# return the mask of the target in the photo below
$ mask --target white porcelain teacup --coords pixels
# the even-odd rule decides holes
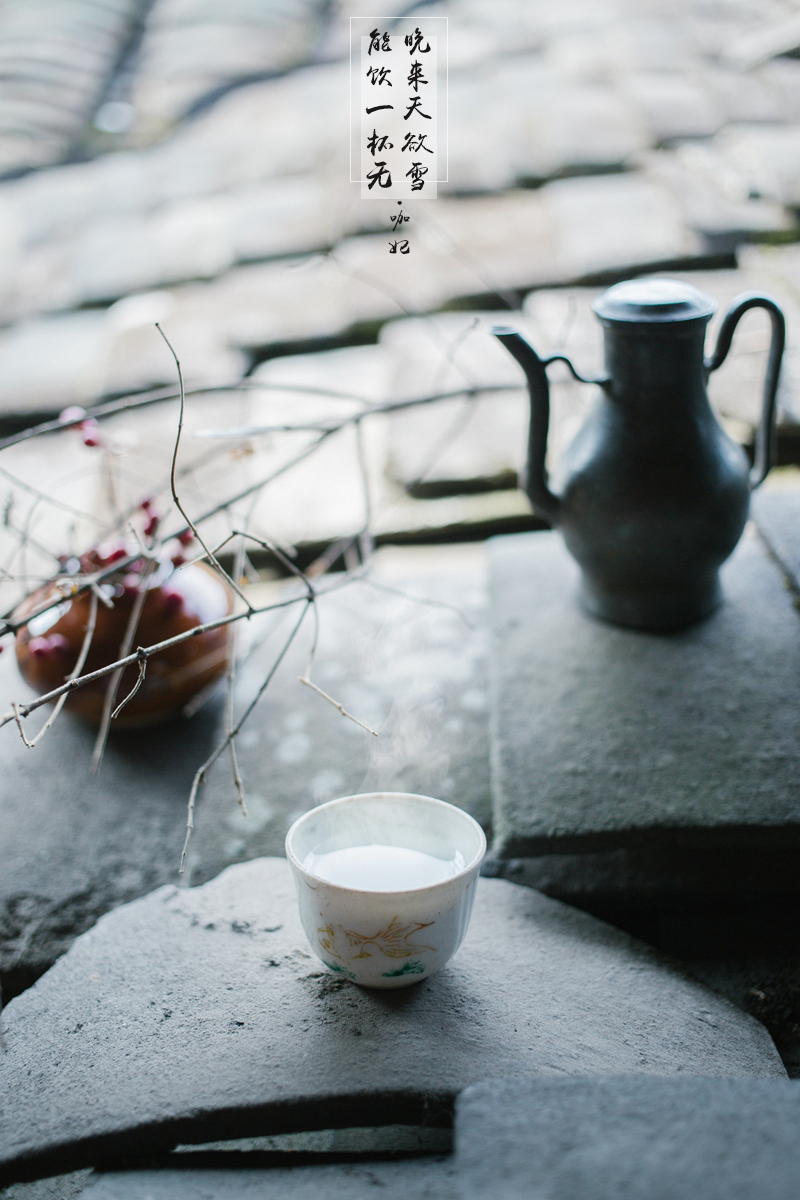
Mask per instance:
[[[467,930],[486,841],[480,825],[464,811],[437,799],[413,794],[384,792],[356,795],[330,801],[307,812],[292,825],[286,837],[286,854],[295,875],[301,921],[314,951],[328,968],[362,986],[393,989],[415,983],[440,969],[456,952]]]

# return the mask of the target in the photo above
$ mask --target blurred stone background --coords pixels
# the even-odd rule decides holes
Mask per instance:
[[[507,391],[372,421],[368,455],[375,493],[374,528],[380,540],[451,538],[533,526],[527,504],[516,488],[527,413],[518,370],[488,335],[496,310],[511,308],[541,349],[569,351],[589,373],[600,368],[600,334],[588,305],[598,286],[655,269],[688,278],[726,304],[740,289],[769,289],[796,316],[800,281],[797,216],[800,200],[800,8],[790,0],[575,0],[555,6],[540,0],[389,4],[387,14],[448,15],[450,32],[450,174],[437,202],[411,202],[411,256],[388,256],[389,203],[360,200],[348,174],[348,26],[364,6],[336,0],[7,0],[0,7],[0,235],[5,267],[0,284],[0,432],[12,432],[64,409],[174,382],[171,359],[152,325],[160,320],[181,356],[188,383],[206,387],[249,379],[272,388],[194,402],[190,430],[340,414],[347,408],[274,390],[281,384],[327,386],[374,402],[497,382]],[[302,474],[291,474],[270,492],[271,535],[315,544],[349,533],[361,520],[361,496],[353,481],[354,440],[343,434]],[[752,440],[767,331],[764,314],[753,314],[737,338],[733,357],[713,380],[713,399],[730,432],[745,445]],[[120,488],[132,502],[162,476],[174,407],[127,415],[111,426]],[[28,482],[45,468],[61,499],[103,508],[94,458],[63,436],[6,451],[4,467]],[[274,438],[217,443],[213,472],[192,475],[198,501],[275,458]],[[781,462],[800,459],[800,363],[791,338],[781,397]],[[589,388],[557,379],[552,452],[571,437],[592,395]],[[63,550],[65,524],[52,513],[34,517],[49,548]]]
[[[740,290],[768,290],[788,311],[789,341],[780,396],[779,462],[766,487],[796,487],[800,460],[800,4],[787,0],[465,0],[413,5],[381,0],[381,16],[449,16],[449,178],[436,202],[408,201],[410,255],[388,255],[390,204],[361,198],[348,176],[349,17],[371,11],[353,0],[3,0],[0,20],[0,441],[65,409],[174,385],[174,365],[154,325],[158,320],[176,347],[190,387],[220,389],[190,399],[181,465],[183,498],[195,516],[304,452],[313,432],[195,438],[212,430],[338,419],[354,407],[479,387],[491,390],[365,421],[362,447],[348,427],[263,491],[249,518],[254,532],[297,549],[304,565],[359,531],[366,520],[360,453],[369,483],[382,595],[364,583],[332,600],[320,647],[319,682],[390,734],[376,753],[332,710],[296,684],[306,644],[242,738],[241,757],[253,813],[247,825],[234,807],[227,768],[212,773],[189,862],[194,883],[243,858],[280,851],[288,822],[308,805],[362,786],[410,787],[459,800],[486,823],[490,807],[485,687],[485,570],[480,546],[446,546],[539,527],[518,484],[528,412],[519,369],[489,334],[497,318],[519,324],[542,352],[565,351],[589,375],[601,370],[602,336],[589,304],[599,289],[616,280],[657,271],[689,280],[726,305]],[[189,781],[214,733],[215,709],[177,743],[169,729],[148,741],[113,740],[99,779],[86,782],[90,736],[67,717],[33,756],[5,729],[0,964],[10,993],[25,987],[104,910],[175,877]],[[108,419],[103,453],[69,430],[8,446],[0,458],[0,601],[7,610],[20,588],[54,570],[54,555],[84,549],[144,495],[165,492],[177,413],[174,400]],[[741,323],[730,358],[712,380],[712,400],[729,433],[747,447],[752,442],[768,340],[767,317],[755,311]],[[557,454],[579,426],[593,393],[555,370],[551,452]],[[267,628],[241,678],[246,700],[273,652]],[[3,701],[27,697],[8,653],[0,664]],[[225,535],[232,521],[222,515],[208,536]]]

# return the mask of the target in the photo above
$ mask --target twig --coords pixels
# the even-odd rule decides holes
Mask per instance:
[[[358,421],[355,427],[357,460],[362,483],[364,507],[364,531],[369,531],[372,526],[372,501],[369,471],[363,437],[363,427],[362,422]]]
[[[338,432],[338,426],[326,431],[304,448],[301,452],[265,477],[233,496],[219,503],[207,510],[199,517],[195,518],[195,524],[198,525],[229,509],[235,504],[260,490],[306,458],[318,448],[324,441],[334,433]],[[178,531],[172,536],[178,536],[192,527],[188,525]]]
[[[234,784],[237,796],[237,801],[243,815],[247,817],[244,786],[241,776],[233,733],[234,717],[235,667],[237,625],[231,625],[229,629],[229,645],[227,675],[226,719],[226,733],[230,739],[228,745]],[[236,554],[234,573],[237,579],[241,578],[244,556],[244,536],[241,536]]]
[[[112,714],[124,668],[120,668],[112,675],[106,690],[101,718],[90,767],[91,774],[96,774],[101,764],[108,736]],[[124,659],[128,655],[136,633],[141,615],[147,596],[148,589],[147,582],[157,564],[157,559],[151,557],[146,563],[140,577],[137,594],[133,604],[120,648],[120,659]],[[133,657],[140,662],[141,683],[142,676],[140,651]]]
[[[320,422],[297,424],[239,426],[226,429],[215,429],[199,430],[193,436],[197,438],[240,438],[280,432],[317,432],[332,433],[372,416],[396,412],[445,400],[476,397],[484,393],[519,392],[524,389],[518,384],[495,384],[491,385],[468,385],[450,392],[436,393],[420,397],[377,404],[333,422],[324,423]]]
[[[74,668],[67,678],[69,682],[78,677],[86,661],[95,630],[98,607],[98,599],[97,594],[93,592],[91,599],[89,616],[78,658]],[[31,741],[27,740],[23,733],[23,740],[29,748],[34,748],[40,740],[50,729],[62,710],[69,694],[65,691],[59,698],[53,712],[44,725]],[[18,717],[17,723],[22,734],[22,727]]]
[[[247,607],[248,611],[253,612],[249,601],[236,582],[222,567],[211,549],[207,547],[194,523],[184,508],[178,495],[176,484],[176,468],[183,427],[185,407],[185,392],[181,364],[171,343],[157,322],[156,328],[167,346],[174,360],[178,376],[180,396],[179,418],[173,452],[170,475],[170,485],[173,501],[193,534],[207,554],[209,559],[220,575],[228,581]]]
[[[143,657],[149,658],[162,651],[197,636],[246,618],[248,614],[242,611],[191,628],[153,645],[138,648],[136,652],[85,675],[69,681],[27,703],[19,705],[21,715],[24,719],[33,711],[63,694],[94,682],[120,669],[137,662]],[[294,596],[287,599],[253,609],[253,616],[289,607],[303,601],[309,602],[306,596]],[[347,577],[332,584],[326,590],[324,595],[337,590],[353,581],[352,577]],[[15,719],[13,710],[0,717],[0,728]]]
[[[132,689],[117,707],[111,715],[111,720],[116,719],[124,707],[134,698],[145,679],[147,664],[148,659],[141,657],[139,661],[139,673],[136,681]]]
[[[194,826],[194,813],[198,791],[205,779],[208,771],[224,751],[232,738],[237,735],[250,715],[274,676],[300,628],[311,602],[305,597],[305,606],[292,631],[255,696],[231,732],[227,734],[197,771],[193,781],[188,803],[186,833],[178,873],[183,874],[189,843]]]
[[[475,625],[458,606],[446,602],[425,597],[415,596],[402,590],[383,583],[379,583],[368,575],[364,574],[361,579],[365,584],[382,591],[397,595],[418,604],[444,608],[454,612],[459,616],[469,629],[476,629]]]
[[[97,583],[92,583],[90,589],[94,597],[102,603],[107,609],[112,610],[115,608],[114,604],[110,597],[105,594]]]
[[[18,727],[22,740],[26,747],[33,748],[33,742],[29,741],[24,731],[18,709],[17,702],[12,702],[13,714],[14,719]]]
[[[68,576],[63,576],[64,583],[58,583],[58,575],[55,580],[56,586],[62,591],[59,596],[48,601],[15,622],[12,618],[13,612],[27,599],[35,593],[30,593],[15,605],[14,609],[7,611],[1,618],[4,624],[0,628],[0,637],[10,632],[15,633],[29,623],[33,618],[58,606],[68,599],[92,588],[110,575],[119,573],[142,558],[138,552],[83,578],[83,582],[79,584],[73,582],[67,585]]]
[[[378,733],[368,725],[358,719],[347,711],[344,707],[305,676],[297,676],[300,682],[314,691],[339,711],[342,716],[350,720],[374,736],[379,737]]]
[[[44,502],[59,508],[63,511],[68,512],[83,519],[94,522],[98,525],[103,525],[103,520],[92,513],[87,512],[75,507],[64,501],[55,498],[41,491],[25,481],[15,476],[5,468],[0,467],[0,474],[16,486],[34,495]]]
[[[189,388],[186,393],[189,397],[239,391],[258,390],[317,395],[322,397],[368,404],[365,398],[348,393],[309,385],[273,384],[252,379],[244,379],[225,384]],[[97,420],[126,411],[131,411],[154,404],[179,399],[179,392],[175,391],[174,386],[167,386],[138,393],[129,393],[125,396],[88,409],[85,417]],[[0,451],[26,440],[51,433],[63,432],[67,428],[58,417],[23,430],[0,440]]]

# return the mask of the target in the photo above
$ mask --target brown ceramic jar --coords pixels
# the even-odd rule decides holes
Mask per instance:
[[[223,675],[228,663],[229,627],[223,626],[183,641],[149,658],[143,684],[112,725],[116,728],[150,724],[176,716],[196,696]],[[232,611],[232,590],[215,572],[200,563],[175,568],[167,561],[146,581],[147,593],[132,648],[155,644],[195,627],[222,618]],[[91,593],[84,592],[35,617],[16,634],[16,657],[22,677],[40,694],[59,687],[76,664],[90,615]],[[108,576],[101,585],[113,601],[114,609],[98,604],[95,632],[82,675],[100,668],[120,658],[120,649],[140,583],[130,566],[126,572]],[[99,724],[110,675],[72,692],[64,707],[91,723]],[[55,584],[47,584],[27,598],[14,614],[17,620],[61,594]],[[131,691],[139,675],[138,664],[126,667],[117,691],[117,704]],[[83,570],[97,570],[97,562],[85,561]]]

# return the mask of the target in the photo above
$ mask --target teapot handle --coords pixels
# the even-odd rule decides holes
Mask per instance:
[[[564,363],[578,382],[606,384],[607,380],[584,379],[566,356],[558,354],[542,359],[524,338],[514,329],[499,325],[491,331],[518,362],[525,373],[530,397],[530,418],[526,472],[523,486],[536,513],[554,526],[558,525],[562,500],[549,489],[545,464],[550,414],[549,385],[545,367],[558,360]]]
[[[704,364],[708,373],[717,369],[724,361],[729,351],[736,325],[747,310],[757,307],[763,308],[769,313],[771,324],[771,340],[763,393],[761,416],[756,434],[755,445],[754,465],[750,473],[750,485],[753,490],[762,483],[769,471],[773,461],[776,396],[785,341],[785,317],[777,302],[768,296],[749,292],[736,296],[722,323],[713,355]]]

